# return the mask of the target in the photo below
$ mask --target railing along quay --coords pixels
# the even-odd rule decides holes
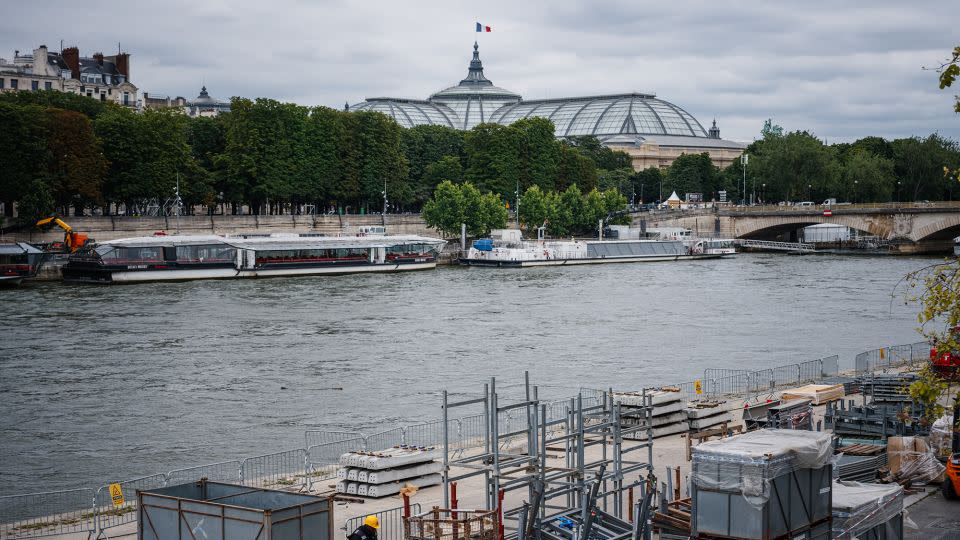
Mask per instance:
[[[0,496],[0,540],[75,534],[102,537],[109,536],[111,529],[136,522],[136,491],[195,481],[204,478],[261,488],[313,492],[335,477],[340,455],[349,451],[368,450],[373,451],[396,445],[440,446],[443,442],[444,425],[442,419],[374,432],[305,430],[303,447],[255,456],[178,469],[116,482],[121,488],[124,503],[115,505],[107,482],[95,487]],[[707,368],[699,380],[659,386],[676,388],[685,400],[747,398],[773,392],[783,388],[821,381],[839,374],[839,357],[834,355],[814,360],[753,371]],[[857,355],[854,362],[857,375],[909,366],[916,366],[929,358],[929,345],[924,342],[868,350]],[[446,430],[451,436],[453,453],[461,453],[481,446],[488,419],[482,413],[448,420]],[[523,409],[514,409],[501,414],[497,420],[502,433],[521,432],[525,419]],[[568,413],[569,398],[543,402],[549,420],[564,419]],[[585,404],[601,404],[607,395],[604,391],[581,387],[578,391]]]

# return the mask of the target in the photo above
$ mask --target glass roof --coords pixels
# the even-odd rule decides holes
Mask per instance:
[[[436,92],[426,101],[388,98],[372,98],[349,109],[381,112],[392,117],[403,127],[427,124],[445,125],[452,128],[468,130],[481,123],[492,122],[507,125],[524,118],[533,117],[548,118],[554,123],[557,137],[592,135],[599,137],[617,135],[661,135],[699,137],[708,138],[707,132],[695,118],[680,107],[649,94],[636,93],[525,101],[517,94],[496,86],[484,76],[476,42],[467,75],[459,84]]]

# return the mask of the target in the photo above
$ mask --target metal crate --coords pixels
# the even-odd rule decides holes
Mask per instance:
[[[197,482],[137,492],[138,506],[138,540],[192,540],[198,538],[244,538],[254,540],[333,540],[332,506],[329,499],[308,495],[214,482],[203,479]]]

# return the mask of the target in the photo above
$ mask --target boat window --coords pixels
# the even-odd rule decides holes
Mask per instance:
[[[158,263],[163,262],[162,248],[158,246],[152,246],[148,247],[117,247],[99,255],[106,262],[117,264]]]
[[[217,244],[211,245],[181,246],[176,246],[177,263],[204,263],[233,262],[235,259],[236,249],[230,246]]]

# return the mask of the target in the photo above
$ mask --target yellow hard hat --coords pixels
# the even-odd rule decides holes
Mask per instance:
[[[364,518],[364,525],[367,525],[376,529],[380,529],[380,523],[378,517],[373,515],[369,515]]]

